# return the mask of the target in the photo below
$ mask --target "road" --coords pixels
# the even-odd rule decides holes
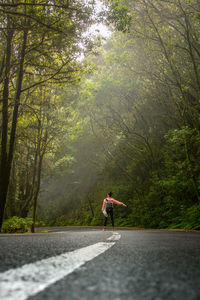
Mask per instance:
[[[103,233],[100,229],[84,229],[76,230],[72,229],[66,231],[51,233],[21,234],[15,235],[0,235],[0,296],[0,300],[30,299],[35,300],[50,299],[91,300],[100,299],[118,300],[141,299],[149,300],[168,299],[181,300],[200,299],[200,232],[185,232],[161,230],[118,230],[113,233],[109,230]]]

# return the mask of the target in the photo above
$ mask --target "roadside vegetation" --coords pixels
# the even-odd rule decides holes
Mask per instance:
[[[112,33],[106,40],[97,35],[90,40],[82,35],[90,25],[95,22],[92,5],[83,5],[81,1],[69,1],[69,6],[62,6],[62,1],[57,1],[58,5],[48,6],[30,5],[23,1],[23,5],[18,5],[16,0],[17,16],[12,5],[0,5],[1,13],[0,21],[4,29],[0,34],[1,44],[0,70],[1,79],[0,84],[2,101],[0,103],[1,119],[1,163],[0,172],[1,221],[5,220],[2,229],[9,228],[13,216],[24,219],[32,217],[32,233],[38,217],[46,226],[89,225],[102,225],[103,219],[101,208],[103,199],[109,191],[113,191],[114,198],[127,204],[127,209],[118,206],[115,211],[116,226],[131,226],[149,228],[171,228],[200,229],[200,6],[198,0],[159,1],[155,0],[107,0],[108,8],[98,16],[108,25]],[[79,56],[81,51],[85,51],[83,61]]]

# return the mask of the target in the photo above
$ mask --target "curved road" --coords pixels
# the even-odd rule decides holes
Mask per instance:
[[[0,300],[30,299],[39,300],[44,299],[53,300],[57,299],[62,300],[67,299],[88,300],[92,299],[127,300],[131,299],[138,300],[142,299],[149,300],[167,299],[181,300],[200,299],[200,232],[188,232],[157,230],[116,230],[114,234],[110,231],[103,232],[99,229],[61,230],[63,232],[7,235],[0,235]]]

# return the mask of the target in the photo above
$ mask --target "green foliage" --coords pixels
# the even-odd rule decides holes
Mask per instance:
[[[170,130],[166,136],[166,144],[163,149],[164,161],[164,167],[163,178],[159,181],[159,185],[169,194],[174,197],[181,199],[182,205],[191,205],[196,198],[197,202],[199,199],[200,188],[199,184],[200,176],[199,177],[200,165],[199,160],[200,138],[199,134],[196,129],[189,129],[188,127],[184,127],[179,130]]]
[[[15,216],[13,216],[13,217],[9,219],[4,221],[3,224],[2,229],[2,233],[23,233],[28,232],[28,230],[30,227],[32,223],[32,220],[30,218],[26,218],[26,219]]]
[[[91,48],[90,38],[83,38],[83,34],[94,21],[93,4],[82,1],[57,1],[36,2],[23,1],[1,6],[1,24],[5,23],[4,33],[0,33],[1,46],[0,69],[0,91],[3,96],[0,106],[1,122],[0,126],[3,131],[0,151],[3,163],[0,167],[1,178],[0,187],[2,206],[0,213],[0,228],[3,221],[4,207],[8,208],[5,215],[19,215],[23,217],[27,216],[29,211],[33,208],[34,222],[35,217],[44,157],[51,152],[55,151],[56,145],[66,138],[71,139],[75,134],[70,131],[69,122],[76,123],[74,116],[75,109],[68,109],[73,99],[71,95],[72,85],[78,85],[82,76],[91,69],[78,59],[83,53],[88,51],[87,46]],[[62,163],[67,164],[71,162],[61,158],[55,167]],[[8,197],[4,191],[10,186]],[[11,164],[14,169],[11,171]]]
[[[172,223],[170,224],[169,228],[176,228],[193,229],[200,230],[200,204],[196,204],[186,209],[182,209],[180,216],[176,217],[177,218],[172,219]]]
[[[74,2],[75,16],[66,10],[64,16],[58,7],[55,13],[55,19],[61,14],[61,20],[56,23],[61,29],[65,29],[69,40],[62,34],[52,30],[41,35],[42,27],[38,24],[38,32],[31,32],[33,37],[37,37],[38,51],[43,56],[39,59],[37,53],[28,51],[26,62],[30,61],[30,65],[25,74],[24,87],[29,85],[36,66],[39,74],[45,79],[49,72],[56,70],[65,59],[71,60],[54,80],[60,84],[56,89],[54,84],[36,89],[23,98],[25,104],[21,109],[18,125],[18,139],[16,143],[16,149],[12,181],[12,188],[9,192],[11,205],[14,193],[20,213],[35,190],[33,183],[39,181],[34,176],[39,157],[44,154],[42,180],[44,192],[40,193],[39,215],[48,225],[103,225],[103,216],[101,210],[102,202],[108,191],[114,191],[114,198],[127,204],[127,208],[116,206],[115,213],[115,226],[135,226],[149,228],[199,228],[200,175],[200,121],[199,117],[200,71],[200,62],[198,44],[200,34],[199,17],[199,7],[196,0],[164,1],[153,1],[108,0],[107,22],[114,25],[117,30],[100,49],[99,57],[91,54],[87,59],[88,66],[70,58],[78,54],[78,41],[76,37],[82,24],[87,24],[87,15],[76,9],[81,2]],[[50,25],[54,14],[44,15],[44,20]],[[42,21],[42,10],[31,11]],[[81,76],[83,79],[79,86],[73,87],[68,82],[78,83]],[[35,49],[33,43],[31,38],[28,45],[30,49]],[[48,42],[52,51],[48,52]],[[16,34],[14,40],[20,39]],[[30,198],[28,210],[32,203]],[[13,92],[10,83],[11,97]],[[75,22],[70,22],[70,16]]]
[[[199,228],[199,204],[193,204],[199,201],[199,185],[200,175],[199,154],[200,142],[198,132],[194,129],[189,129],[188,127],[184,127],[178,130],[170,130],[165,136],[166,142],[163,148],[163,152],[162,169],[154,171],[151,175],[151,184],[149,192],[145,196],[143,202],[139,201],[134,202],[133,215],[133,219],[137,225],[141,225],[145,227],[158,228],[195,228]]]
[[[130,11],[129,7],[122,3],[125,1],[118,0],[116,1],[111,1],[110,9],[109,13],[107,17],[107,21],[108,23],[112,23],[114,24],[116,29],[120,31],[125,32],[129,31],[130,26],[133,15],[133,12],[131,15],[131,9]]]
[[[44,221],[43,220],[37,219],[35,223],[35,227],[45,227],[46,225]],[[30,219],[30,227],[32,223],[32,219]],[[27,217],[26,219],[28,219]]]
[[[81,221],[75,218],[69,218],[64,215],[61,216],[56,219],[56,220],[54,225],[57,226],[70,226],[81,225],[80,222]]]

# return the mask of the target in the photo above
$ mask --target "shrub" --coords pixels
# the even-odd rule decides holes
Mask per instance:
[[[13,217],[4,221],[2,227],[2,232],[5,233],[22,233],[27,232],[29,227],[31,224],[31,223],[30,219],[26,219],[15,216],[13,216]]]
[[[172,220],[172,224],[170,224],[169,228],[176,228],[191,229],[195,229],[199,230],[200,228],[200,204],[196,204],[186,209],[181,211],[181,215],[178,216]]]
[[[187,229],[200,229],[200,204],[196,204],[189,208],[188,208],[185,214],[181,223],[181,227]]]

